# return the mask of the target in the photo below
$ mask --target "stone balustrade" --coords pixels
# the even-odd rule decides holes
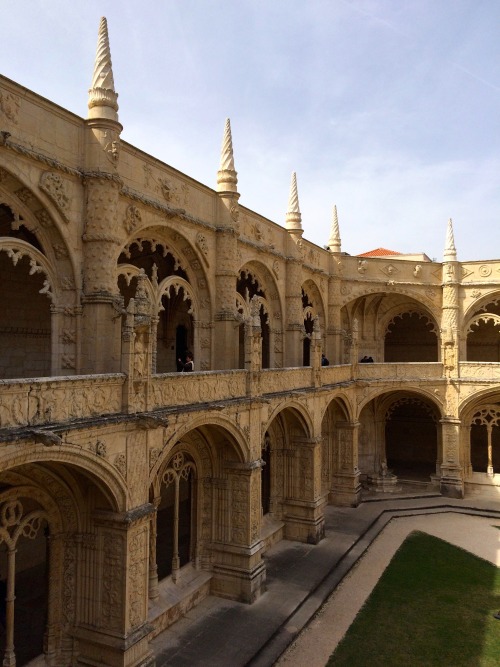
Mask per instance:
[[[26,426],[57,422],[65,422],[70,420],[122,412],[122,389],[125,378],[124,374],[97,375],[11,380],[0,380],[0,428]]]
[[[439,362],[406,362],[404,363],[378,363],[358,364],[356,375],[358,379],[369,380],[395,380],[415,379],[422,380],[437,380],[443,377],[443,364]]]
[[[0,428],[41,425],[125,412],[123,398],[123,388],[127,377],[123,374],[108,374],[50,378],[0,380]],[[148,411],[171,406],[187,406],[248,397],[248,370],[226,370],[189,373],[176,373],[153,375],[149,381]],[[369,381],[416,380],[433,382],[443,379],[443,367],[442,363],[372,363],[357,365],[357,369],[347,365],[323,367],[320,371],[321,386],[335,385],[355,379]],[[297,391],[315,386],[310,366],[297,368],[266,369],[258,373],[252,389],[252,396]],[[500,364],[487,362],[460,362],[460,377],[466,379],[498,382],[500,375]]]
[[[240,397],[245,397],[246,393],[247,372],[243,370],[228,370],[226,371],[210,371],[191,373],[174,373],[155,375],[151,377],[151,390],[150,409],[156,409],[166,406],[174,405],[178,406],[199,403],[215,402]]]
[[[463,379],[468,379],[485,381],[490,379],[496,382],[500,379],[500,363],[490,362],[460,362],[460,377]]]

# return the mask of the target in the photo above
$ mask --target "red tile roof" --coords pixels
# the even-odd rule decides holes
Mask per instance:
[[[363,253],[358,255],[360,257],[378,257],[382,256],[401,255],[402,253],[395,251],[389,250],[385,248],[377,248],[377,249]]]

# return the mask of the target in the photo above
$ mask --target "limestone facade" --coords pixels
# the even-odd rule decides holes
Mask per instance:
[[[0,575],[5,603],[0,644],[5,665],[20,665],[41,654],[48,665],[136,666],[154,664],[149,641],[207,593],[252,603],[266,588],[264,553],[275,541],[286,538],[315,544],[323,538],[325,504],[357,506],[364,487],[387,488],[387,478],[431,484],[450,497],[500,488],[500,261],[459,262],[450,221],[447,229],[443,262],[394,256],[358,257],[342,253],[338,215],[334,207],[329,245],[324,249],[304,240],[296,175],[292,175],[288,210],[281,226],[240,205],[230,122],[226,120],[215,190],[203,185],[121,139],[106,22],[101,22],[86,120],[0,76]],[[36,603],[38,624],[33,622],[28,640],[21,618]],[[178,362],[189,351],[194,355],[195,372],[178,372]],[[331,365],[320,365],[323,352]],[[367,355],[375,363],[359,363]]]

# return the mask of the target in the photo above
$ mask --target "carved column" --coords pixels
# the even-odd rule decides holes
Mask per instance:
[[[462,467],[460,461],[459,443],[460,439],[460,420],[450,417],[446,417],[440,421],[442,428],[443,454],[443,461],[441,467],[441,484],[440,488],[442,495],[459,499],[464,497],[464,484]]]
[[[154,499],[153,503],[155,510],[151,515],[150,539],[149,554],[149,597],[151,600],[155,600],[159,597],[158,576],[158,571],[156,555],[157,527],[157,511],[161,500],[161,496],[159,496]]]
[[[302,264],[298,250],[294,241],[291,238],[288,243],[292,249],[293,255],[287,259],[286,266],[286,341],[284,353],[284,367],[297,367],[302,366],[303,360],[303,341],[305,333],[301,291],[302,281]]]
[[[443,374],[447,377],[458,377],[459,371],[459,338],[458,334],[460,309],[459,292],[461,281],[461,268],[458,262],[453,236],[452,220],[448,224],[446,244],[442,269],[442,288],[443,292],[441,330],[441,358],[443,365]]]
[[[305,438],[295,437],[292,442],[292,457],[287,459],[291,466],[285,473],[285,497],[283,503],[283,518],[285,522],[285,538],[315,544],[324,538],[324,508],[328,499],[322,493],[321,477],[322,449],[322,438]]]
[[[327,337],[327,348],[326,355],[330,360],[330,364],[340,364],[344,363],[344,341],[345,333],[342,329],[341,322],[341,264],[340,257],[336,254],[332,254],[330,261],[330,277],[328,283],[328,314]]]
[[[219,508],[230,515],[226,524],[228,531],[219,535],[220,539],[224,535],[227,541],[214,543],[214,556],[212,590],[214,594],[248,603],[255,601],[265,589],[265,565],[262,559],[264,544],[260,537],[261,513],[261,470],[262,462],[260,459],[246,463],[228,462],[226,469],[230,483],[224,490],[227,503],[219,502]]]
[[[106,19],[102,18],[100,24],[94,69],[88,102],[88,117],[85,122],[85,194],[86,202],[83,239],[83,299],[82,373],[102,373],[119,371],[120,361],[120,302],[116,276],[116,265],[120,247],[123,241],[123,230],[118,221],[118,205],[122,181],[118,173],[121,126],[118,120],[118,96],[115,91]]]
[[[330,502],[335,505],[350,506],[354,507],[359,504],[361,497],[360,471],[358,465],[358,436],[360,423],[335,422],[335,438],[334,442],[332,486],[329,496]]]
[[[237,216],[237,195],[235,194],[231,197],[224,197],[219,200],[220,217],[227,223],[218,227],[216,236],[217,256],[215,279],[216,310],[215,335],[215,352],[214,367],[219,369],[234,368],[238,366],[238,322],[236,318],[237,251],[237,231],[229,225],[227,218],[232,219],[230,215]]]
[[[88,589],[92,597],[87,603],[87,613],[83,615],[83,621],[74,629],[80,648],[77,665],[98,664],[102,666],[121,667],[132,665],[154,665],[154,657],[149,647],[149,637],[152,627],[147,623],[148,603],[148,565],[150,516],[155,507],[148,503],[129,512],[117,514],[97,510],[93,516],[96,529],[94,562],[82,563],[82,570],[86,571],[92,585]]]
[[[253,297],[251,304],[251,316],[245,323],[244,327],[245,353],[245,368],[248,372],[247,381],[247,394],[251,396],[260,394],[260,372],[262,369],[262,334],[259,313],[259,303],[257,298]]]

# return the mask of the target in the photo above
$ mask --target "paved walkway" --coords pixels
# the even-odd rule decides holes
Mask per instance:
[[[456,500],[434,495],[423,495],[419,497],[393,497],[366,501],[356,508],[328,507],[326,511],[326,538],[316,546],[283,540],[266,553],[267,590],[252,606],[209,596],[177,623],[157,637],[153,643],[158,667],[272,667],[294,641],[336,589],[386,526],[397,519],[407,519],[397,522],[402,525],[410,518],[444,514],[449,519],[483,516],[495,520],[500,526],[500,504],[497,500],[472,498]],[[298,655],[298,641],[292,652],[282,656],[283,664],[292,667],[292,654]],[[494,530],[493,545],[487,538],[488,548],[492,553],[498,548],[498,530]],[[400,538],[396,536],[391,539],[395,545]],[[458,527],[457,521],[444,522]],[[306,664],[302,656],[297,665]],[[344,589],[349,588],[346,577]],[[348,618],[344,622],[347,626],[351,622]],[[314,667],[307,659],[308,667]]]
[[[500,520],[454,513],[424,515],[393,519],[377,537],[367,551],[335,590],[308,625],[302,631],[276,663],[276,667],[324,667],[337,645],[343,637],[401,544],[412,531],[420,531],[433,535],[500,566]]]

